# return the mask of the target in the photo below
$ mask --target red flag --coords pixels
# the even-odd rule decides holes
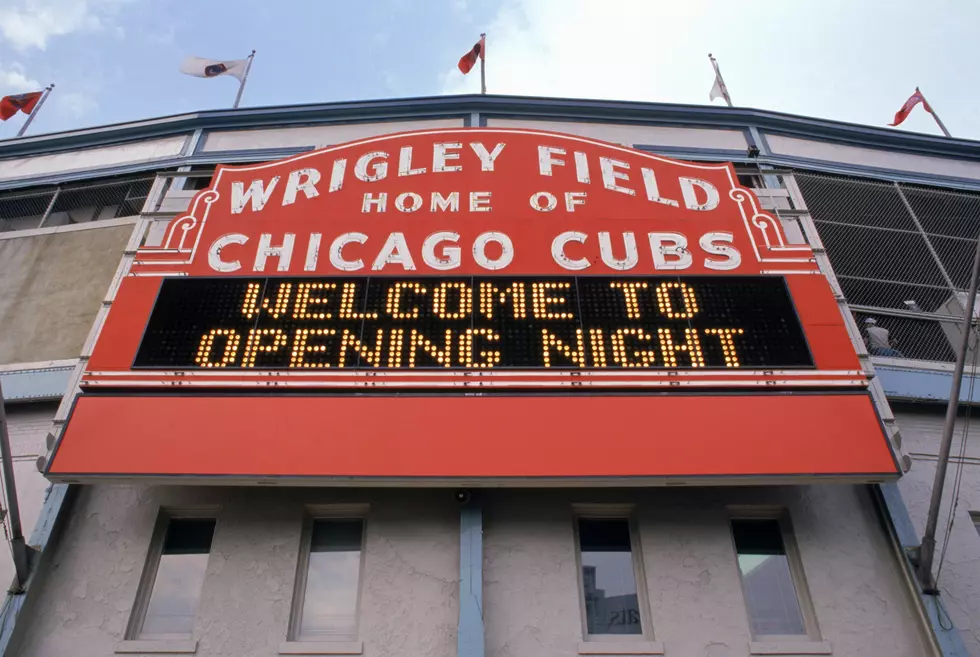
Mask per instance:
[[[458,63],[458,69],[464,74],[468,74],[475,64],[478,59],[485,59],[485,37],[481,36],[481,38],[468,53],[461,57]]]
[[[894,121],[888,126],[896,126],[904,122],[915,106],[921,102],[928,113],[933,113],[931,108],[917,87],[914,93],[905,103],[899,111],[895,114]]]
[[[44,92],[38,91],[23,94],[11,95],[0,98],[0,120],[4,121],[12,117],[19,111],[29,115],[34,109]]]

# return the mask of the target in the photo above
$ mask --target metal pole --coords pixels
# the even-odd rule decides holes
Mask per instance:
[[[720,71],[720,68],[716,60],[710,52],[709,57],[716,75],[716,79],[718,82],[722,92],[723,97],[729,107],[734,107],[722,75]]]
[[[486,94],[485,60],[485,33],[481,33],[480,73],[481,73],[481,94]]]
[[[960,343],[957,355],[943,429],[939,455],[925,531],[921,542],[918,567],[918,574],[922,587],[927,591],[935,590],[931,572],[935,553],[938,519],[952,443],[955,422],[957,415],[963,373],[972,330],[974,306],[980,283],[980,237],[978,237],[977,246],[966,303]]]
[[[929,113],[933,116],[935,121],[942,131],[946,137],[952,137],[952,136],[943,123],[936,112],[934,110],[933,106],[926,100],[924,95],[918,87],[916,89],[919,93],[922,98],[925,105],[928,109]]]
[[[247,79],[256,51],[253,49],[248,58],[248,62],[240,84],[240,86],[233,105],[233,108],[238,108],[241,100]]]
[[[16,136],[19,137],[23,136],[27,129],[30,125],[55,86],[53,83],[46,87],[44,93],[31,113],[29,114],[27,119],[20,129]]]
[[[9,439],[2,387],[0,385],[0,460],[2,460],[2,472],[4,489],[7,501],[11,535],[10,539],[17,582],[11,593],[17,593],[22,592],[28,577],[32,550],[26,545],[23,535]]]

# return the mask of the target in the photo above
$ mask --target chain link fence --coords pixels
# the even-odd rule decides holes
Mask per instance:
[[[0,231],[24,230],[33,228],[63,226],[139,215],[156,176],[143,176],[83,183],[73,183],[37,189],[0,193]]]
[[[980,231],[980,195],[919,187],[905,184],[868,181],[809,173],[794,174],[844,294],[853,311],[872,355],[899,358],[947,362],[954,362],[972,263]]]

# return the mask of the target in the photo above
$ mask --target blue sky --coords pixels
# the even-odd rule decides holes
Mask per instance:
[[[755,3],[702,0],[365,0],[358,2],[321,0],[1,0],[0,5],[0,95],[29,91],[55,81],[56,89],[30,129],[33,134],[230,106],[238,87],[234,78],[198,79],[180,74],[176,67],[185,55],[222,59],[244,58],[252,48],[258,50],[242,106],[255,106],[476,92],[480,84],[476,72],[464,78],[454,64],[484,30],[488,33],[487,79],[490,93],[618,99],[707,104],[713,76],[706,53],[716,54],[736,105],[884,126],[918,84],[954,135],[980,140],[980,42],[975,33],[980,21],[980,3],[963,0],[785,0]],[[919,107],[902,127],[913,131],[939,133],[929,116]],[[0,125],[0,138],[13,137],[22,120],[22,115]]]

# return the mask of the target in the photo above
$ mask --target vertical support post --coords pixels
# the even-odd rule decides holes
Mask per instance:
[[[458,640],[457,657],[484,657],[485,647],[482,592],[483,576],[483,517],[482,506],[476,501],[469,499],[460,510],[460,572]]]
[[[0,460],[2,460],[2,470],[4,490],[7,502],[11,536],[10,540],[17,581],[11,593],[19,593],[23,591],[29,574],[31,551],[24,539],[22,528],[9,439],[2,387],[0,385]]]
[[[250,53],[244,74],[240,82],[240,86],[233,105],[233,108],[238,108],[242,97],[245,86],[256,51],[253,49]]]
[[[59,185],[55,190],[49,203],[42,217],[38,226],[39,228],[43,228],[51,214],[60,194],[61,188]]]
[[[480,63],[481,85],[481,94],[486,94],[485,60],[485,40],[486,34],[481,32],[481,44]]]

